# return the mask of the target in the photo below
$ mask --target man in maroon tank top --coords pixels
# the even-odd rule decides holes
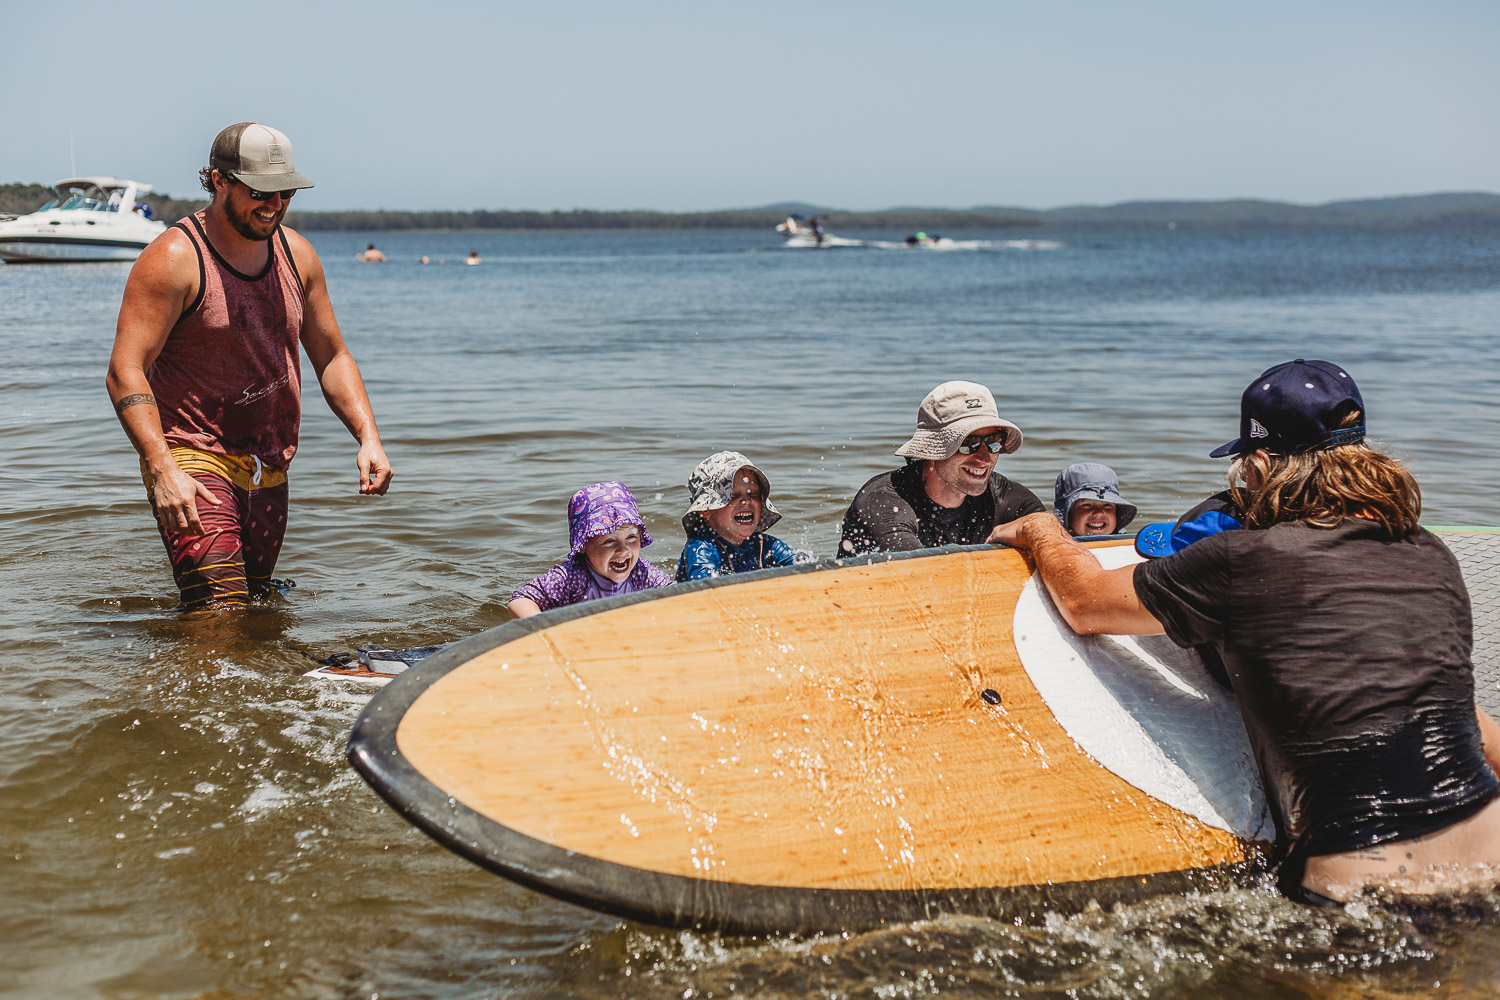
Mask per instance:
[[[288,495],[286,471],[296,450],[301,410],[299,342],[311,362],[330,406],[359,443],[360,493],[384,495],[392,476],[358,367],[344,344],[329,298],[321,262],[308,241],[280,224],[293,194],[313,184],[294,169],[291,143],[283,133],[253,121],[229,126],[216,137],[200,182],[213,196],[208,207],[171,227],[142,253],[127,280],[106,382],[118,416],[140,457],[143,479],[186,609],[241,605],[268,588],[286,526]]]

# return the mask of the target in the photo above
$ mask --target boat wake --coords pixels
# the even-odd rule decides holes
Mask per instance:
[[[1061,249],[1067,245],[1064,241],[1039,239],[995,240],[959,240],[944,238],[914,244],[903,241],[854,239],[829,235],[819,241],[811,236],[796,236],[785,239],[784,249],[820,249],[857,247],[866,249],[935,252],[967,251],[971,252],[1038,251]]]
[[[1048,250],[1062,248],[1066,243],[1054,240],[957,240],[921,231],[910,234],[902,241],[854,239],[836,236],[824,230],[820,216],[792,213],[774,229],[784,237],[784,247],[788,249],[820,249],[858,247],[885,250],[961,251]]]

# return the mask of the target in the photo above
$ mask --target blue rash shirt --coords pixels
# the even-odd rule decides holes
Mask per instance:
[[[675,578],[676,583],[793,564],[794,552],[788,544],[777,538],[758,531],[740,545],[734,545],[700,522],[688,530],[688,540],[679,559]]]

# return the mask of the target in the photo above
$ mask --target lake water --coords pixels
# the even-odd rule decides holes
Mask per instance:
[[[1221,484],[1223,466],[1206,452],[1237,434],[1237,394],[1265,366],[1297,356],[1340,361],[1360,380],[1375,440],[1410,461],[1423,484],[1428,524],[1499,524],[1500,233],[1343,233],[1237,236],[1162,231],[1014,244],[1015,232],[955,234],[982,243],[951,252],[868,248],[789,250],[761,233],[313,234],[345,335],[362,369],[397,477],[386,498],[358,497],[353,442],[309,385],[286,547],[276,575],[296,579],[293,593],[237,617],[184,623],[130,448],[104,395],[103,376],[128,265],[0,266],[0,696],[0,995],[49,997],[1064,996],[1329,996],[1490,995],[1500,977],[1500,900],[1480,899],[1459,921],[1422,922],[1364,905],[1330,917],[1250,889],[1098,909],[1028,927],[959,918],[858,936],[762,942],[658,931],[555,902],[468,865],[409,827],[351,772],[342,747],[364,696],[300,680],[309,660],[375,640],[397,648],[462,637],[506,621],[509,590],[565,555],[568,494],[597,479],[623,478],[640,498],[660,565],[676,561],[687,472],[712,450],[741,449],[768,471],[786,540],[828,556],[847,500],[868,477],[894,466],[922,395],[950,377],[987,383],[1027,441],[999,467],[1049,501],[1056,471],[1081,459],[1114,465],[1143,520],[1170,517]],[[381,267],[353,259],[372,238],[391,259]],[[472,248],[484,264],[457,263]]]

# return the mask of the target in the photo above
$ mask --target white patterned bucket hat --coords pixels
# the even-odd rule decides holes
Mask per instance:
[[[682,520],[685,529],[690,529],[690,521],[695,520],[702,512],[719,509],[730,504],[733,493],[736,473],[747,469],[756,476],[761,489],[763,507],[761,519],[755,530],[761,532],[769,530],[782,516],[771,503],[769,478],[742,453],[731,451],[722,451],[709,456],[695,467],[686,485],[690,496],[690,505]]]

